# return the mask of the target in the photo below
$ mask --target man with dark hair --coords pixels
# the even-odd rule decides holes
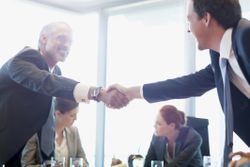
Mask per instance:
[[[247,19],[241,18],[241,8],[238,0],[188,0],[188,12],[187,16],[190,26],[190,30],[196,39],[200,50],[210,49],[211,63],[203,69],[195,73],[181,77],[153,83],[145,84],[142,86],[137,86],[126,88],[118,84],[110,87],[108,90],[117,89],[125,94],[131,100],[138,98],[143,98],[150,103],[173,99],[178,99],[199,96],[214,88],[217,88],[219,99],[225,115],[226,133],[226,137],[224,155],[224,166],[227,166],[228,158],[228,154],[232,151],[233,129],[245,143],[250,147],[250,135],[249,131],[250,127],[250,85],[249,87],[250,79],[250,23]]]
[[[201,20],[204,16],[205,16],[207,12],[211,14],[224,29],[227,29],[236,25],[241,18],[241,16],[242,18],[241,7],[238,0],[211,0],[213,1],[207,0],[193,0],[193,6],[194,10]]]

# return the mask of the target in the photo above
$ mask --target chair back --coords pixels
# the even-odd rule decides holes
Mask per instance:
[[[208,126],[209,122],[208,119],[200,118],[193,117],[187,116],[187,126],[191,127],[197,131],[200,135],[201,136],[203,141],[201,147],[201,152],[202,156],[210,156],[209,141],[208,130]]]

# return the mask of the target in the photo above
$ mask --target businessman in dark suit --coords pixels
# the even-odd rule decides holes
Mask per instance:
[[[45,26],[42,30],[39,39],[38,50],[26,47],[15,56],[5,63],[0,70],[0,153],[0,167],[3,163],[7,167],[20,167],[20,158],[22,150],[28,139],[35,133],[40,131],[48,118],[50,112],[52,99],[53,96],[60,97],[79,102],[93,100],[102,101],[113,106],[109,99],[112,97],[116,98],[114,94],[107,94],[105,90],[99,87],[90,87],[71,79],[60,76],[61,73],[59,68],[56,64],[65,60],[68,55],[72,41],[72,31],[69,25],[63,22],[55,22]],[[116,103],[121,104],[123,103],[116,100]],[[116,109],[121,106],[116,105]]]
[[[224,112],[227,111],[224,109],[223,100],[224,100],[223,93],[230,90],[223,91],[223,84],[222,75],[219,62],[226,58],[229,63],[229,68],[227,71],[229,74],[231,96],[225,96],[232,100],[233,117],[229,124],[232,125],[234,130],[245,143],[250,147],[250,135],[249,131],[250,127],[250,72],[250,22],[241,16],[241,8],[238,0],[208,0],[188,0],[188,12],[187,17],[190,27],[189,31],[192,32],[198,43],[198,48],[201,50],[210,49],[211,64],[196,73],[168,80],[127,88],[117,84],[110,86],[109,90],[117,89],[124,93],[131,100],[138,98],[143,98],[151,103],[172,99],[179,99],[203,95],[206,92],[214,88],[217,88],[218,96]],[[232,142],[225,144],[225,157],[227,157],[232,148]],[[225,160],[225,167],[228,160]]]

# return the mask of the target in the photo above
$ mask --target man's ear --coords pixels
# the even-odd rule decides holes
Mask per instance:
[[[42,35],[40,39],[40,42],[43,44],[45,44],[47,40],[47,37],[44,35]]]
[[[212,17],[210,13],[206,12],[205,13],[202,19],[204,23],[208,28],[209,24],[211,24],[211,21]]]
[[[56,116],[60,116],[61,114],[61,112],[57,110],[55,110],[54,115]]]

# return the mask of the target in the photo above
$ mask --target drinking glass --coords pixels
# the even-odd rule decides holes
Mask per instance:
[[[83,158],[72,158],[71,156],[70,161],[70,167],[83,167]]]
[[[203,167],[211,167],[211,157],[209,156],[203,156]]]
[[[144,159],[142,158],[135,158],[133,161],[133,167],[143,167],[144,161]]]
[[[51,159],[51,167],[65,167],[65,157],[59,157],[55,158],[53,156]]]
[[[51,167],[51,160],[46,160],[43,164],[42,166],[45,167]]]
[[[160,160],[151,160],[151,167],[164,167],[164,162]]]

